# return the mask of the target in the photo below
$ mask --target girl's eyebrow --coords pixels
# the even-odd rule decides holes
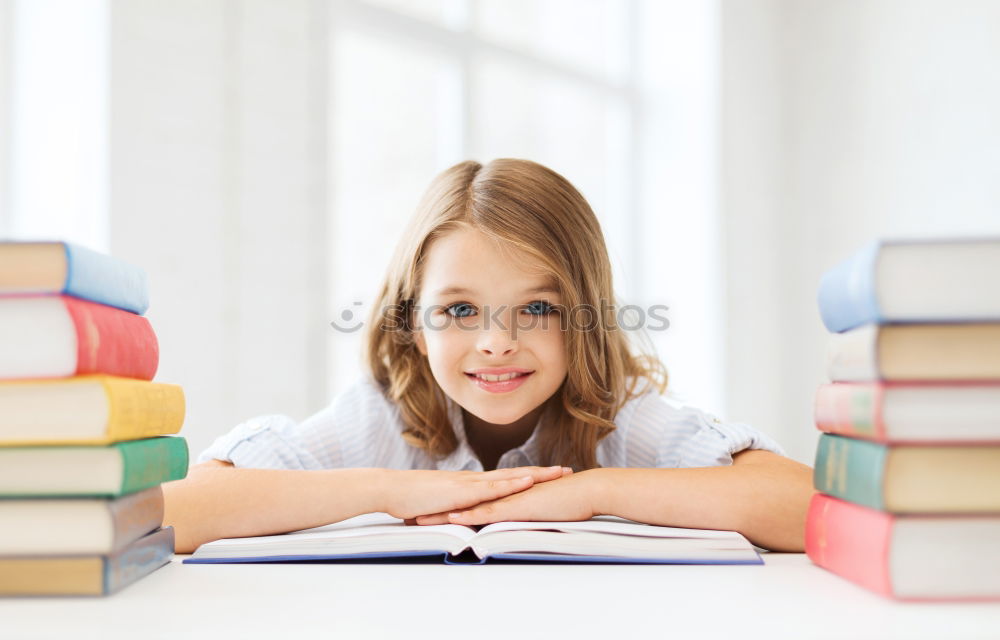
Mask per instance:
[[[437,291],[436,295],[443,296],[457,294],[475,294],[476,292],[468,288],[456,286],[449,286]],[[543,293],[550,293],[557,294],[560,292],[551,285],[543,285],[527,289],[524,292],[525,295]]]

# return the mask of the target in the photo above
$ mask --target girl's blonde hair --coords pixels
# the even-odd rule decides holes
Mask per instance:
[[[399,407],[407,441],[437,456],[447,456],[459,444],[450,424],[446,396],[435,381],[426,358],[420,352],[414,340],[414,308],[420,292],[422,267],[432,241],[458,229],[477,229],[503,246],[519,250],[536,260],[558,284],[564,310],[593,309],[587,331],[567,330],[564,337],[569,372],[557,392],[546,402],[539,434],[540,465],[561,464],[579,470],[597,467],[596,450],[598,442],[616,428],[612,420],[624,403],[642,392],[644,380],[663,393],[667,385],[667,372],[658,358],[648,354],[633,355],[625,332],[616,324],[617,304],[613,304],[612,271],[600,224],[586,200],[564,177],[538,163],[519,159],[496,159],[484,166],[470,160],[443,171],[431,182],[397,248],[368,322],[366,364],[388,398]]]

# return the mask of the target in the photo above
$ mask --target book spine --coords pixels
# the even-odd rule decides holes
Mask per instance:
[[[879,380],[881,376],[878,358],[879,344],[881,337],[881,329],[879,325],[867,325],[843,333],[831,334],[828,339],[827,358],[827,377],[834,382],[862,382]]]
[[[148,310],[149,302],[147,281],[144,271],[134,266],[112,257],[69,243],[63,243],[66,252],[67,278],[62,292],[71,295],[95,302],[115,307],[141,315]]]
[[[188,451],[185,438],[167,436],[114,444],[123,460],[123,476],[119,494],[122,495],[137,492],[167,482],[184,478],[187,472],[188,462]]]
[[[174,550],[174,533],[172,527],[165,527],[141,539],[118,552],[107,557],[104,567],[104,594],[111,594],[160,568],[169,562]]]
[[[865,588],[886,596],[893,596],[889,566],[889,550],[894,519],[891,515],[844,502],[823,494],[815,494],[811,500],[807,516],[805,540],[806,553],[813,563]]]
[[[830,269],[821,279],[818,296],[818,302],[822,320],[829,331],[839,333],[864,324],[880,322],[881,318],[876,291],[876,272],[881,243],[876,242],[863,249],[850,258]]]
[[[106,376],[102,376],[101,380],[107,396],[109,408],[107,433],[110,441],[131,440],[159,435],[177,434],[183,425],[185,410],[185,400],[182,386]]]
[[[77,375],[100,373],[144,380],[153,380],[158,364],[158,343],[149,321],[144,317],[115,308],[63,295],[62,300],[73,322],[77,338]]]
[[[835,383],[821,385],[817,391],[814,408],[815,425],[820,431],[883,442],[888,438],[883,413],[885,389],[883,385],[878,383],[863,384]]]
[[[113,528],[112,551],[120,549],[161,526],[164,513],[164,505],[162,488],[158,485],[151,488],[107,502]]]
[[[847,501],[880,510],[885,510],[884,491],[884,476],[888,447],[875,443],[834,435],[822,434],[819,441],[814,472],[814,486],[817,490]]]

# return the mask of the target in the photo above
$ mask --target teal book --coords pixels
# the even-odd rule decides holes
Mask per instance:
[[[884,510],[885,504],[882,491],[883,477],[888,447],[872,442],[824,434],[820,437],[814,470],[814,486],[817,490],[853,503],[868,506],[875,509]]]
[[[983,514],[1000,512],[1000,445],[994,443],[970,444],[884,444],[823,433],[819,442],[814,473],[814,486],[819,491],[852,503],[891,513],[904,514]]]
[[[185,478],[189,460],[187,444],[183,437],[167,437],[150,438],[99,446],[58,446],[44,447],[32,446],[0,448],[0,497],[65,497],[74,496],[111,497],[134,493],[167,482]]]

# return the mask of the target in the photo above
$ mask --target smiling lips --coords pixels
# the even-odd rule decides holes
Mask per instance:
[[[466,376],[475,384],[484,390],[493,393],[506,393],[520,387],[534,371],[527,369],[511,367],[504,368],[482,368],[465,372]]]

